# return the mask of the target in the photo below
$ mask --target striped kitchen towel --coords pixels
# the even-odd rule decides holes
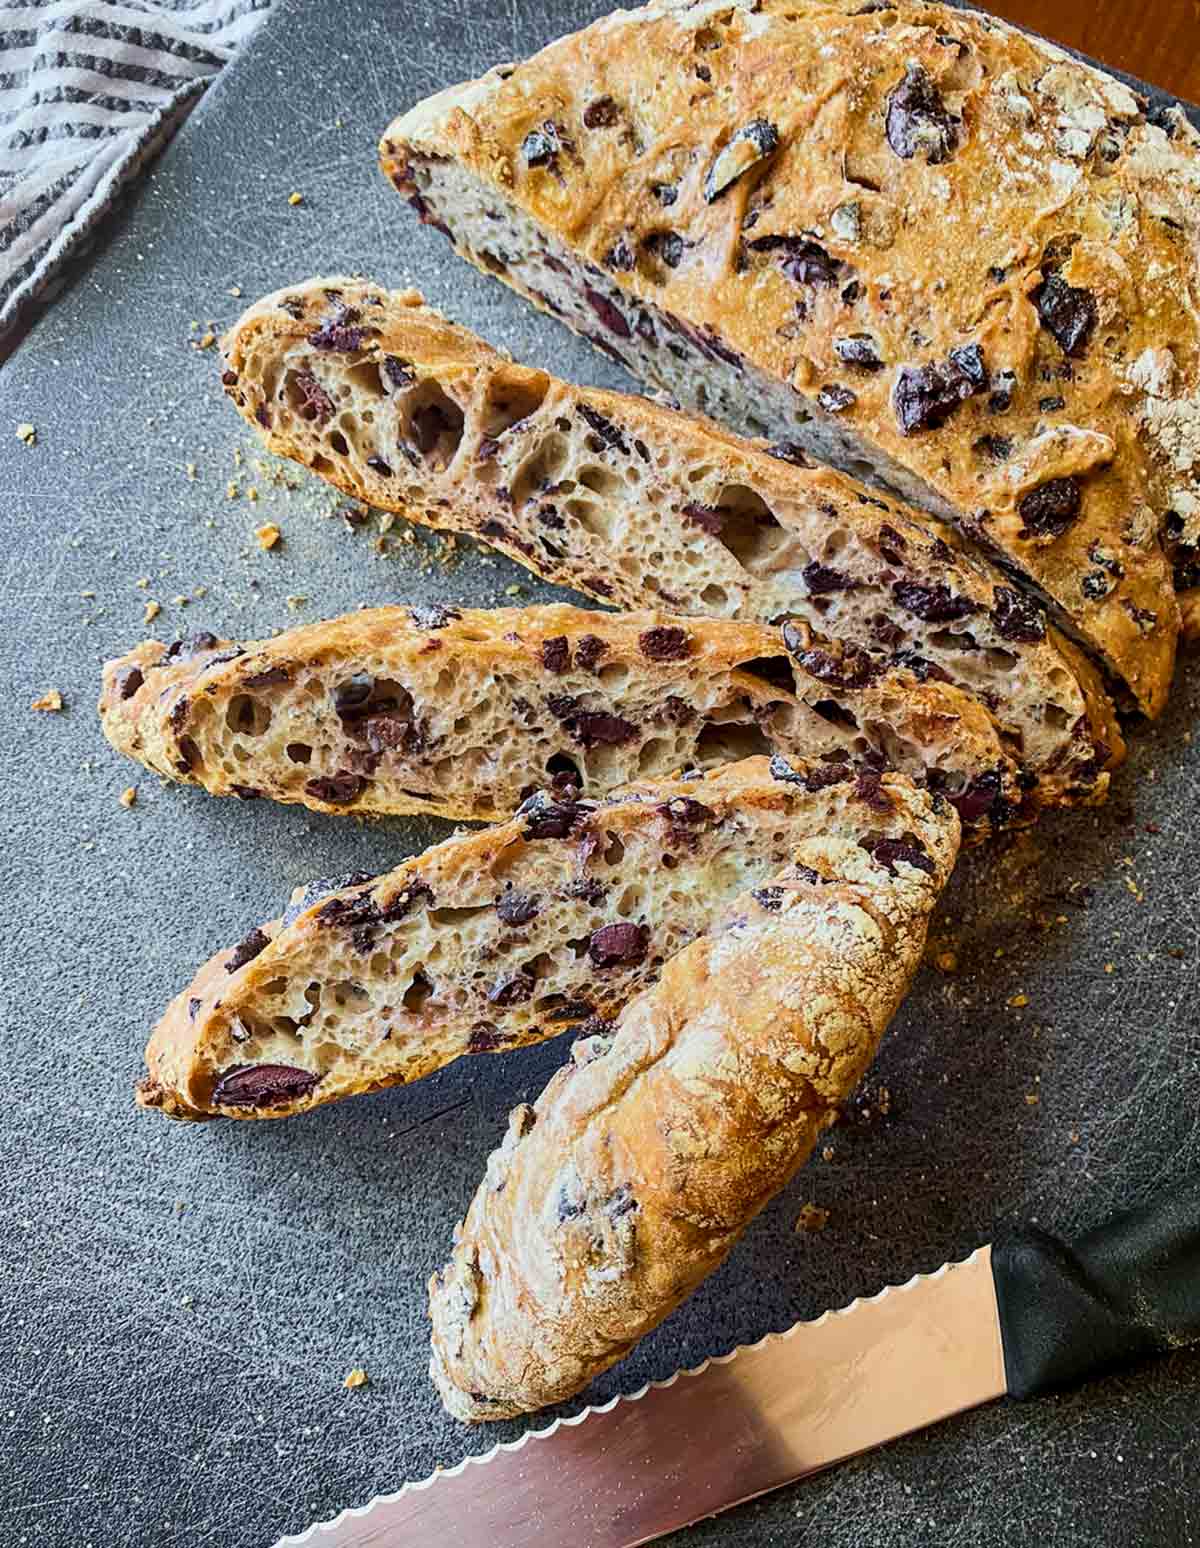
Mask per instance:
[[[4,0],[0,0],[0,359],[30,310],[116,199],[121,187],[139,171],[183,120],[210,81],[262,19],[272,0]]]

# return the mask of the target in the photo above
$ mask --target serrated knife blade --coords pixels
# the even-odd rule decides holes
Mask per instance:
[[[475,1457],[277,1544],[281,1548],[632,1548],[1000,1395],[1026,1400],[1151,1354],[1172,1352],[1200,1341],[1200,1176],[1199,1172],[1172,1183],[1156,1201],[1113,1219],[1069,1243],[1030,1225],[955,1263],[689,1370]]]
[[[887,1441],[1003,1395],[1007,1386],[989,1247],[968,1258],[786,1331],[553,1425],[475,1457],[280,1543],[311,1548],[431,1548],[632,1548]]]

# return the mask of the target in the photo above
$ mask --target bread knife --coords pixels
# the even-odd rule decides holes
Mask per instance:
[[[1200,1178],[1197,1174],[1149,1206],[1118,1217],[1070,1244],[1034,1227],[1008,1234],[966,1258],[733,1352],[490,1450],[280,1542],[282,1548],[634,1548],[874,1447],[1000,1397],[1027,1400],[1136,1359],[1200,1341]]]

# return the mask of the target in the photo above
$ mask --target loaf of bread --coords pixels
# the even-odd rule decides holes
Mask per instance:
[[[954,814],[898,777],[886,776],[871,806],[849,804],[824,831],[800,842],[768,886],[750,889],[714,914],[707,933],[665,964],[660,981],[628,1005],[611,1034],[585,1036],[534,1105],[519,1106],[456,1235],[451,1260],[431,1281],[432,1375],[451,1414],[469,1421],[505,1418],[568,1398],[624,1355],[724,1260],[751,1219],[791,1178],[862,1076],[921,959],[930,911],[954,863],[958,834]]]
[[[1025,793],[988,711],[958,688],[811,637],[800,622],[775,628],[732,620],[684,619],[661,613],[610,614],[557,605],[488,611],[434,606],[365,610],[242,645],[199,634],[168,647],[148,641],[105,667],[100,712],[107,737],[118,749],[160,773],[222,795],[265,796],[322,810],[489,820],[509,817],[532,792],[545,786],[561,797],[600,797],[638,778],[656,778],[770,752],[876,769],[897,768],[948,796],[979,835],[1031,816],[1040,792]]]
[[[892,776],[852,775],[846,766],[758,759],[729,766],[711,778],[642,783],[600,804],[532,797],[517,817],[502,825],[455,836],[374,879],[360,876],[298,888],[283,918],[263,925],[211,959],[167,1009],[149,1044],[138,1100],[173,1117],[279,1118],[357,1093],[417,1080],[464,1054],[498,1051],[542,1040],[580,1023],[602,1026],[741,891],[766,885],[801,843],[852,828],[873,833],[897,786]]]
[[[279,292],[253,305],[225,339],[225,389],[273,450],[294,458],[360,499],[430,524],[480,536],[554,581],[622,607],[665,606],[682,613],[765,621],[790,615],[924,679],[951,682],[976,694],[999,720],[1007,749],[1037,785],[1043,804],[1101,797],[1124,745],[1096,669],[1046,622],[1043,611],[986,562],[968,555],[949,529],[932,533],[928,519],[829,470],[808,467],[794,446],[754,446],[707,423],[631,396],[578,388],[507,360],[406,293],[392,294],[362,282],[330,278]]]
[[[1153,715],[1169,690],[1179,617],[1162,535],[1194,558],[1200,527],[1200,317],[1194,281],[1200,242],[1200,142],[1180,112],[1157,113],[1123,83],[989,17],[919,0],[733,0],[719,8],[687,0],[658,0],[642,9],[616,12],[522,62],[441,92],[395,120],[381,141],[382,168],[423,220],[447,234],[458,251],[617,357],[640,378],[739,428],[797,442],[818,457],[873,479],[945,518],[1034,583]]]

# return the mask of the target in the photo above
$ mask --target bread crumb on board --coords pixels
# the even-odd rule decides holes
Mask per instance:
[[[35,710],[47,712],[60,712],[64,707],[64,702],[61,693],[55,689],[51,689],[41,696],[32,701],[31,707]]]
[[[32,446],[36,444],[37,431],[33,423],[23,422],[17,424],[15,432],[18,439],[28,446]]]
[[[292,207],[302,205],[304,196],[300,191],[292,191],[288,197],[288,204]]]
[[[143,618],[144,623],[148,624],[154,621],[158,616],[161,611],[161,605],[155,599],[151,599],[146,602]]]
[[[137,798],[137,789],[134,785],[124,789],[119,796],[119,802],[124,808],[128,809],[133,807]]]
[[[265,551],[273,549],[281,541],[282,535],[281,529],[274,522],[268,522],[255,529],[254,535],[260,547]]]
[[[351,1369],[344,1379],[344,1386],[348,1389],[354,1390],[367,1384],[369,1380],[367,1371],[359,1366]]]
[[[810,1201],[803,1204],[795,1223],[794,1230],[798,1233],[818,1233],[826,1229],[830,1216],[830,1210],[821,1207]]]

